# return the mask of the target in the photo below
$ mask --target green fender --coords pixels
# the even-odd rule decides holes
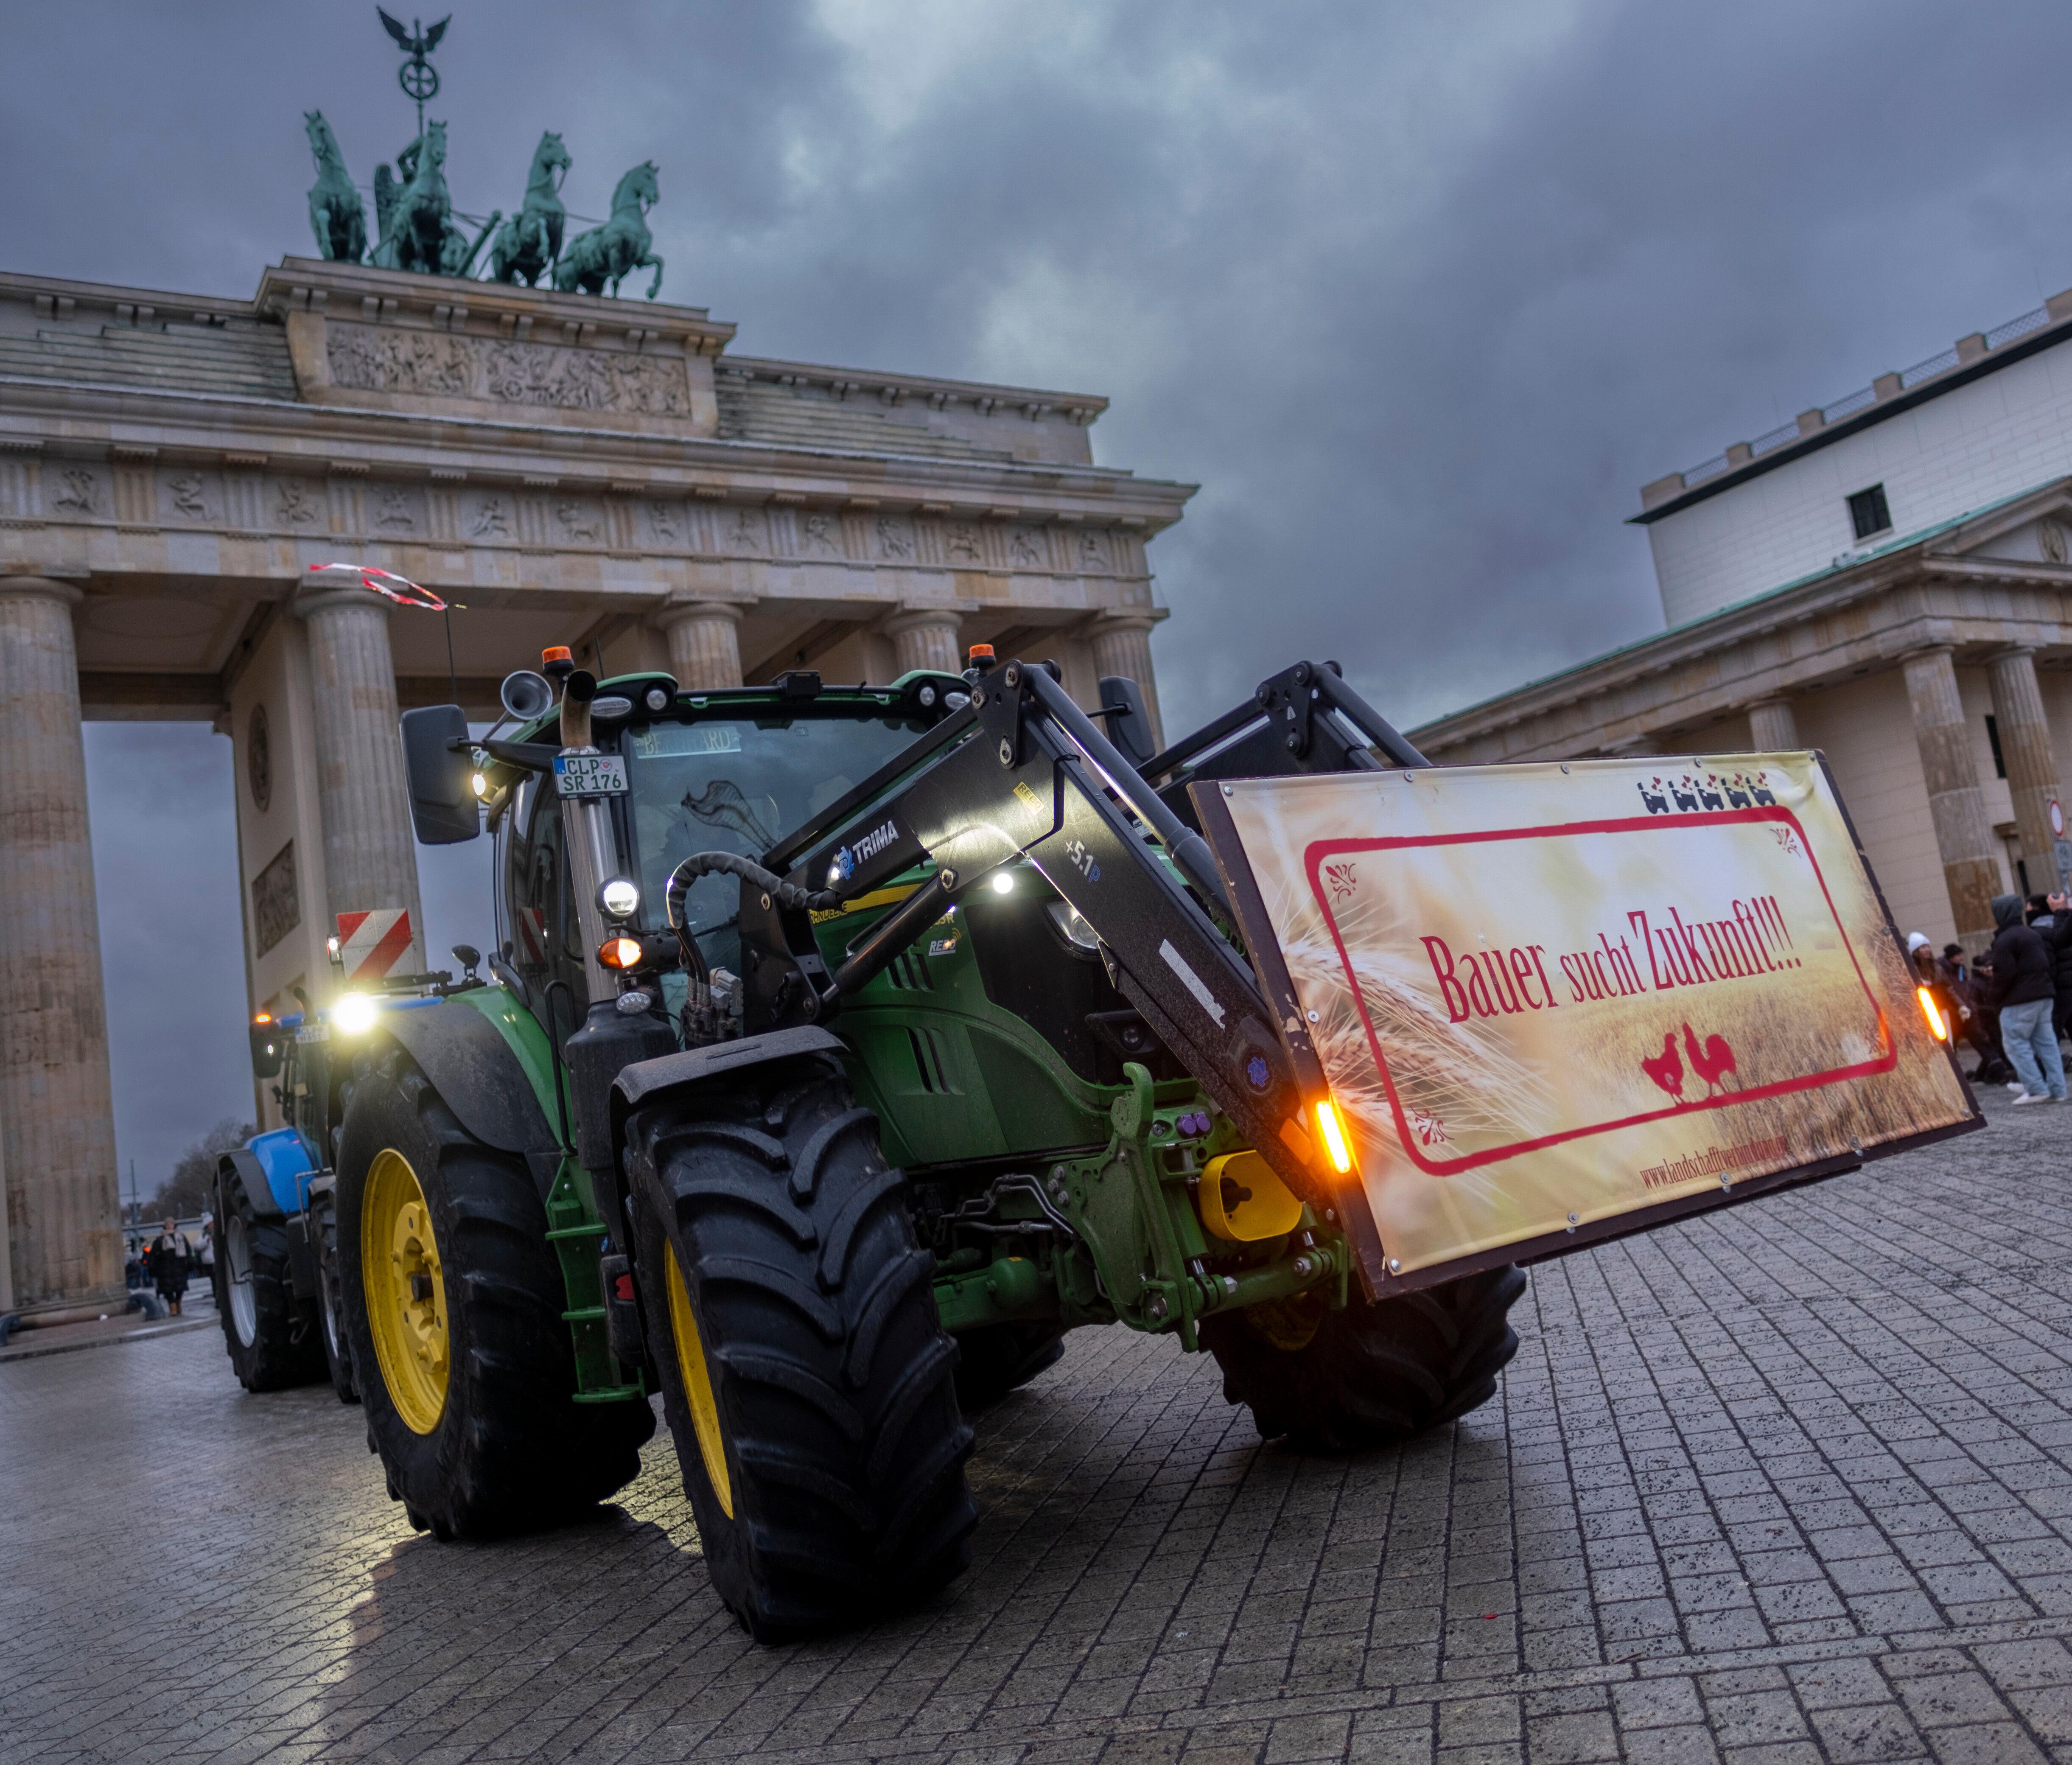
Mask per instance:
[[[393,1037],[410,1055],[468,1133],[492,1148],[524,1156],[545,1202],[564,1155],[555,1126],[561,1110],[549,1043],[536,1022],[504,988],[486,987],[462,992],[435,1005],[382,1012],[376,1031]]]

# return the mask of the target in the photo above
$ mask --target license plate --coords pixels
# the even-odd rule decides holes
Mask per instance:
[[[625,794],[628,788],[623,759],[616,755],[561,755],[555,757],[554,769],[557,793],[561,797],[583,797]]]
[[[321,1023],[299,1026],[295,1033],[295,1039],[298,1043],[305,1044],[327,1043],[330,1039],[329,1026]]]

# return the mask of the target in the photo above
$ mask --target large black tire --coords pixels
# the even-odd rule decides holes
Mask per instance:
[[[216,1216],[223,1228],[211,1281],[230,1360],[239,1381],[249,1393],[265,1393],[308,1383],[324,1375],[324,1360],[314,1309],[298,1301],[293,1290],[286,1230],[277,1220],[261,1221],[238,1175],[226,1170],[218,1179]]]
[[[968,1415],[993,1403],[1057,1363],[1063,1356],[1063,1331],[1053,1323],[1035,1322],[986,1326],[962,1333],[956,1339],[960,1355],[955,1384],[960,1408]]]
[[[1527,1286],[1523,1271],[1510,1265],[1371,1305],[1359,1299],[1335,1313],[1305,1298],[1205,1320],[1201,1335],[1222,1367],[1227,1400],[1250,1407],[1262,1438],[1284,1437],[1302,1450],[1334,1453],[1396,1443],[1467,1413],[1494,1395],[1496,1376],[1515,1354],[1519,1342],[1507,1315]]]
[[[335,1392],[343,1404],[355,1405],[360,1401],[344,1314],[342,1275],[338,1254],[335,1202],[329,1199],[311,1209],[312,1251],[317,1266],[319,1286],[318,1306],[323,1351],[327,1370]]]
[[[639,1471],[638,1447],[653,1433],[652,1409],[643,1401],[578,1405],[564,1280],[546,1237],[546,1214],[524,1161],[475,1140],[408,1056],[392,1047],[355,1080],[343,1117],[336,1196],[337,1240],[347,1343],[374,1450],[413,1525],[444,1539],[490,1537],[568,1520],[625,1486]],[[421,1198],[436,1255],[407,1286],[377,1268],[369,1282],[368,1253],[394,1260],[396,1211],[384,1207],[400,1179],[393,1158],[400,1157]],[[443,1388],[415,1385],[401,1343],[409,1339],[409,1322],[397,1302],[400,1290],[434,1322],[427,1339],[443,1347]],[[370,1311],[370,1287],[384,1312],[385,1361]]]
[[[640,1298],[685,1486],[715,1589],[754,1636],[768,1642],[825,1631],[878,1615],[941,1587],[966,1568],[976,1512],[963,1475],[973,1440],[954,1396],[956,1344],[941,1330],[932,1295],[933,1257],[916,1245],[902,1175],[883,1162],[874,1113],[860,1107],[835,1061],[818,1055],[757,1069],[721,1090],[663,1101],[634,1117],[628,1137]]]

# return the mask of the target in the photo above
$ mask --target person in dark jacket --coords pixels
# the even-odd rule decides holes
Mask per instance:
[[[178,1230],[175,1220],[168,1218],[164,1223],[164,1231],[151,1242],[147,1255],[154,1283],[172,1315],[181,1315],[183,1300],[192,1265],[191,1247],[188,1240]]]
[[[2024,1093],[2015,1100],[2017,1105],[2065,1101],[2066,1088],[2063,1065],[2052,1018],[2055,1003],[2055,953],[2040,933],[2023,921],[2023,898],[2011,894],[1996,897],[1992,903],[1997,932],[1987,961],[1991,971],[1990,999],[1999,1008],[2000,1040],[2023,1084]]]
[[[1981,979],[1967,961],[1963,946],[1954,942],[1944,945],[1940,967],[1944,981],[1957,1002],[1962,1035],[1980,1056],[1980,1066],[1970,1076],[1977,1083],[2005,1083],[2012,1075],[2012,1068],[2001,1051],[1997,1032],[1997,1014],[1985,1004]]]
[[[2053,948],[2055,962],[2055,1007],[2054,1014],[2054,1030],[2062,1039],[2072,1039],[2072,893],[2060,892],[2045,897],[2051,913],[2050,928],[2045,936]]]

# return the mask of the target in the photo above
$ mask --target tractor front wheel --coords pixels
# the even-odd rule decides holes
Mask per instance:
[[[1309,1295],[1207,1319],[1201,1336],[1223,1368],[1227,1400],[1250,1407],[1262,1438],[1285,1437],[1300,1449],[1332,1453],[1396,1443],[1473,1410],[1494,1394],[1496,1376],[1519,1346],[1507,1314],[1526,1288],[1525,1276],[1513,1265],[1370,1304],[1356,1296],[1345,1309],[1334,1311]]]
[[[653,1432],[652,1409],[641,1401],[578,1406],[564,1281],[547,1239],[545,1212],[525,1162],[472,1138],[427,1079],[400,1049],[389,1049],[356,1079],[343,1115],[339,1164],[336,1237],[349,1359],[368,1420],[369,1441],[413,1524],[443,1538],[490,1537],[564,1520],[615,1492],[638,1474],[638,1447]]]
[[[931,1292],[932,1256],[916,1245],[902,1174],[883,1162],[874,1113],[858,1107],[838,1065],[816,1055],[754,1070],[730,1088],[662,1101],[633,1118],[628,1135],[641,1303],[684,1483],[716,1590],[755,1638],[771,1642],[849,1624],[939,1588],[965,1568],[976,1515],[962,1470],[973,1442],[952,1389],[957,1347],[940,1327]]]

